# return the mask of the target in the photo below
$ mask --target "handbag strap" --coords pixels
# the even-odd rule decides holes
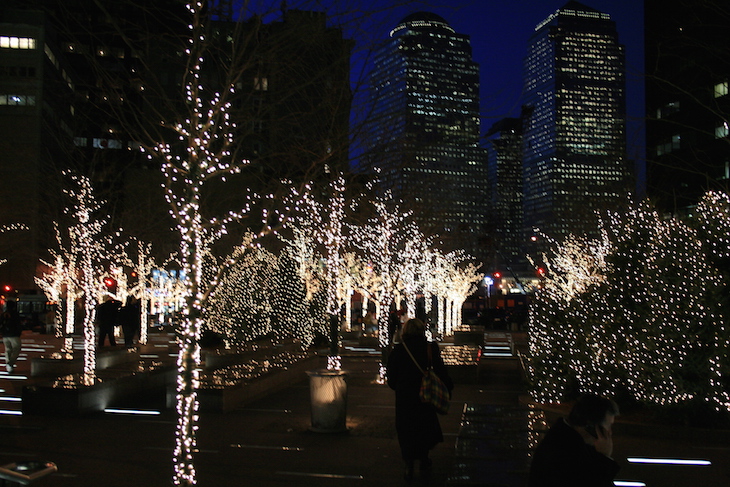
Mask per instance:
[[[400,341],[404,347],[414,363],[422,374],[422,375],[426,376],[428,375],[416,360],[412,353],[406,344],[404,340]],[[432,351],[431,350],[430,344],[427,343],[427,349],[429,364],[430,369]]]

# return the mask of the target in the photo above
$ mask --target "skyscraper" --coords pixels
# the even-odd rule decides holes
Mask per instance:
[[[505,118],[495,123],[484,136],[488,138],[488,182],[493,228],[492,234],[494,239],[495,263],[496,269],[504,269],[508,266],[514,268],[518,266],[523,267],[526,262],[522,235],[523,209],[522,144],[522,118]]]
[[[364,170],[379,174],[382,188],[391,190],[394,198],[402,200],[405,206],[413,209],[415,218],[425,233],[436,233],[456,247],[463,248],[473,255],[480,253],[478,240],[487,216],[488,197],[486,193],[486,159],[484,150],[479,146],[480,129],[479,112],[479,67],[472,59],[469,36],[459,34],[441,17],[432,13],[418,12],[405,17],[390,33],[390,38],[376,53],[371,80],[373,109],[369,123],[367,149],[361,161]]]
[[[595,211],[614,207],[625,200],[629,173],[626,157],[625,117],[625,73],[624,48],[619,42],[615,24],[610,16],[572,0],[538,24],[530,41],[524,67],[524,100],[526,111],[524,138],[524,215],[526,232],[536,228],[554,237],[595,232]]]
[[[69,64],[63,57],[53,31],[48,27],[46,16],[41,12],[2,8],[0,12],[0,175],[0,227],[23,224],[23,231],[4,232],[0,242],[0,259],[4,262],[0,271],[0,285],[10,285],[16,289],[32,287],[39,253],[55,240],[51,221],[59,215],[61,187],[56,161],[64,152],[72,121],[75,78]],[[58,196],[53,198],[53,190]]]
[[[677,215],[689,215],[704,192],[710,190],[727,192],[730,188],[729,120],[730,112],[730,60],[728,56],[730,41],[726,31],[730,16],[725,1],[691,2],[676,0],[644,0],[645,35],[647,194],[660,211]]]
[[[181,46],[187,46],[189,12],[179,0],[160,0],[135,11],[126,2],[98,3],[81,0],[6,0],[17,7],[0,9],[0,129],[0,226],[18,222],[31,229],[20,232],[0,232],[0,268],[0,284],[31,291],[39,258],[48,259],[47,250],[56,246],[54,221],[65,227],[62,169],[72,169],[90,178],[97,199],[106,203],[98,214],[108,216],[109,228],[120,228],[143,242],[154,242],[153,252],[163,258],[179,245],[162,188],[163,172],[138,148],[179,137],[166,127],[189,116],[182,89],[188,61]],[[329,27],[325,13],[290,10],[283,3],[279,19],[254,15],[241,21],[212,14],[208,39],[212,43],[202,67],[205,91],[215,92],[236,83],[230,114],[236,125],[236,158],[252,161],[243,172],[211,186],[201,194],[206,214],[224,214],[247,206],[247,189],[252,187],[264,194],[274,193],[283,178],[299,181],[321,175],[314,170],[325,167],[333,172],[347,168],[350,98],[349,59],[352,41],[343,38],[341,29]],[[234,231],[245,232],[245,226],[230,228],[232,239]]]

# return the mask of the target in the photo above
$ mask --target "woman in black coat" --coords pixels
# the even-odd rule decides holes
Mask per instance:
[[[436,411],[431,404],[421,402],[419,395],[421,382],[423,375],[413,359],[425,370],[429,367],[429,347],[431,351],[431,366],[450,391],[454,388],[440,354],[438,344],[426,340],[424,323],[418,319],[410,319],[403,326],[401,334],[401,343],[396,344],[388,359],[387,368],[387,379],[389,387],[395,391],[396,407],[396,429],[403,459],[406,463],[405,479],[410,481],[413,477],[415,459],[419,460],[421,472],[426,471],[431,467],[431,461],[428,457],[429,451],[438,443],[444,440]]]

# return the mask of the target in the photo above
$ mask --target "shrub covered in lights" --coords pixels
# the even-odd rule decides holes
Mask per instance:
[[[210,298],[206,312],[207,324],[208,328],[222,335],[227,345],[234,347],[271,333],[272,329],[271,317],[272,309],[270,298],[274,277],[277,271],[278,261],[275,255],[263,249],[253,248],[246,250],[247,255],[236,262],[221,279],[214,295]]]
[[[544,259],[549,271],[531,309],[529,371],[534,397],[541,402],[559,402],[583,392],[595,392],[660,406],[703,403],[719,411],[730,411],[730,371],[728,317],[730,234],[730,201],[725,194],[707,193],[690,220],[664,219],[645,202],[624,213],[611,214],[603,223],[602,238],[593,240],[571,237],[560,243]]]
[[[324,335],[327,329],[326,292],[324,287],[317,285],[318,280],[314,268],[310,265],[313,261],[309,259],[302,259],[303,255],[297,251],[297,247],[288,246],[279,254],[279,265],[274,279],[275,285],[272,297],[272,316],[275,322],[275,332],[279,338],[293,338],[300,339],[302,347],[308,347],[314,342],[316,337]]]
[[[290,242],[277,255],[255,246],[236,250],[245,254],[235,256],[220,280],[206,307],[206,327],[222,336],[227,346],[235,349],[253,340],[270,337],[277,341],[291,338],[298,340],[303,348],[310,347],[317,337],[327,334],[326,292],[320,281],[315,254],[304,251],[300,245]]]

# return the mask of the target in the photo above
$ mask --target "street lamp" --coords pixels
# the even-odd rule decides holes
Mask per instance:
[[[491,309],[491,287],[494,283],[494,279],[490,276],[489,277],[488,275],[484,277],[484,283],[486,291],[487,297],[487,309]]]

